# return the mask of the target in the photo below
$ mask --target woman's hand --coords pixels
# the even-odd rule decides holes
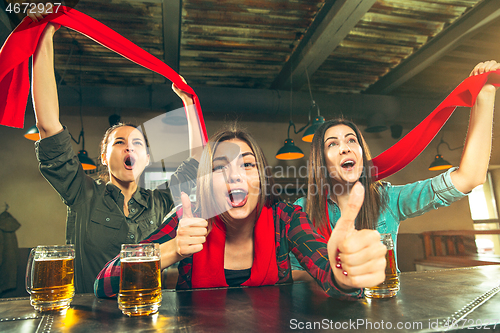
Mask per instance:
[[[49,3],[40,7],[39,4],[31,8],[27,11],[27,16],[31,18],[34,22],[38,22],[44,18],[46,16],[53,13],[53,8],[55,7],[51,4]]]
[[[44,11],[38,11],[38,6],[36,6],[33,13],[31,9],[27,12],[27,16],[34,22],[38,22],[43,19],[44,19],[44,17],[52,13],[52,10],[48,12],[46,8],[54,8],[51,6],[44,6]],[[43,35],[49,35],[51,38],[60,27],[60,25],[50,22],[49,21],[46,27],[43,32]]]
[[[172,84],[172,89],[181,99],[186,106],[195,104],[194,103],[192,95],[186,92],[181,90],[173,83]],[[182,81],[187,84],[186,80],[181,76]]]
[[[178,225],[176,237],[160,245],[161,259],[161,269],[168,267],[177,262],[193,254],[201,251],[206,240],[208,223],[206,220],[199,218],[194,218],[191,209],[191,203],[187,194],[182,193],[181,196],[183,212],[183,216]]]
[[[191,207],[191,203],[187,194],[183,193],[182,192],[181,197],[183,212],[183,216],[179,223],[177,231],[177,235],[175,238],[177,254],[182,258],[189,256],[195,253],[200,252],[203,248],[203,243],[205,243],[208,232],[208,222],[201,218],[194,218],[192,212]]]
[[[494,60],[490,60],[490,61],[481,62],[477,64],[471,72],[469,76],[473,76],[500,69],[500,64],[498,63]]]
[[[352,187],[347,207],[346,207],[332,232],[328,245],[329,258],[336,283],[343,290],[376,286],[384,281],[385,275],[386,259],[385,261],[386,248],[381,242],[379,233],[374,230],[355,230],[355,219],[363,203],[364,197],[364,187],[358,182]]]

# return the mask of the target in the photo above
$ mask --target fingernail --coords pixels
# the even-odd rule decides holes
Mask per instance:
[[[341,272],[344,274],[342,275],[348,276],[348,273],[345,271]]]
[[[337,256],[336,259],[337,262],[341,262],[341,260],[340,256]]]
[[[338,249],[337,248],[337,253],[341,253],[342,252]]]
[[[342,267],[341,263],[338,263],[334,266],[337,267],[335,268],[342,269]]]

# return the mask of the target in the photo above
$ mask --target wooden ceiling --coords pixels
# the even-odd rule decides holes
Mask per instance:
[[[358,93],[437,98],[443,97],[465,77],[477,62],[497,58],[500,51],[500,1],[496,0],[181,0],[120,0],[80,0],[75,8],[104,23],[176,69],[194,87],[233,87],[253,89],[294,90],[308,91],[307,81],[309,76],[313,92],[334,93]],[[61,85],[114,86],[136,86],[156,84],[170,84],[164,78],[133,64],[78,33],[63,28],[56,35],[56,71]]]

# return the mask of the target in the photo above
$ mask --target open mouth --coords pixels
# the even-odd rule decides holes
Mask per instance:
[[[135,163],[135,158],[129,155],[129,156],[126,157],[124,161],[124,165],[127,170],[132,170]]]
[[[231,207],[235,208],[244,206],[246,204],[248,197],[248,192],[244,190],[240,189],[235,189],[228,192],[228,199],[231,206]]]
[[[345,160],[345,161],[341,163],[341,167],[345,170],[349,170],[348,171],[352,170],[355,165],[356,164],[354,160]]]

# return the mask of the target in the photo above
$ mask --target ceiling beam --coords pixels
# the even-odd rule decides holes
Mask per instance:
[[[123,87],[101,86],[90,86],[74,87],[63,85],[58,88],[59,102],[63,115],[78,115],[81,106],[85,116],[109,114],[115,112],[123,116],[145,116],[151,114],[157,115],[163,112],[182,108],[182,102],[172,91],[169,85],[160,84],[149,86],[135,86]],[[290,116],[290,91],[281,91],[264,89],[227,88],[207,87],[194,87],[201,102],[204,116],[219,119],[233,115],[238,118],[245,117],[253,121],[269,121],[278,117],[283,121],[288,121]],[[315,93],[315,100],[319,105],[336,107],[326,107],[322,109],[322,115],[328,119],[340,116],[358,120],[365,118],[373,113],[382,113],[390,123],[401,122],[410,123],[415,126],[438,105],[440,101],[423,98],[416,99],[396,96],[360,94],[337,94]],[[307,112],[310,108],[310,97],[308,92],[293,92],[294,121],[298,124],[307,121]],[[80,89],[82,98],[78,97]]]
[[[164,57],[164,62],[174,70],[174,71],[179,72],[180,41],[181,33],[182,0],[162,0],[163,23]]]
[[[485,0],[464,15],[423,46],[417,51],[384,76],[364,92],[368,94],[387,94],[394,90],[435,62],[447,54],[447,52],[455,48],[468,39],[472,37],[477,33],[479,29],[492,22],[500,17],[500,8],[498,0]],[[477,59],[480,61],[485,59]]]
[[[376,0],[327,0],[322,8],[293,53],[271,85],[271,89],[281,89],[286,90],[290,89],[291,81],[293,81],[293,89],[299,89],[307,82],[306,69],[310,77],[316,71],[355,26],[367,11],[372,7]]]

